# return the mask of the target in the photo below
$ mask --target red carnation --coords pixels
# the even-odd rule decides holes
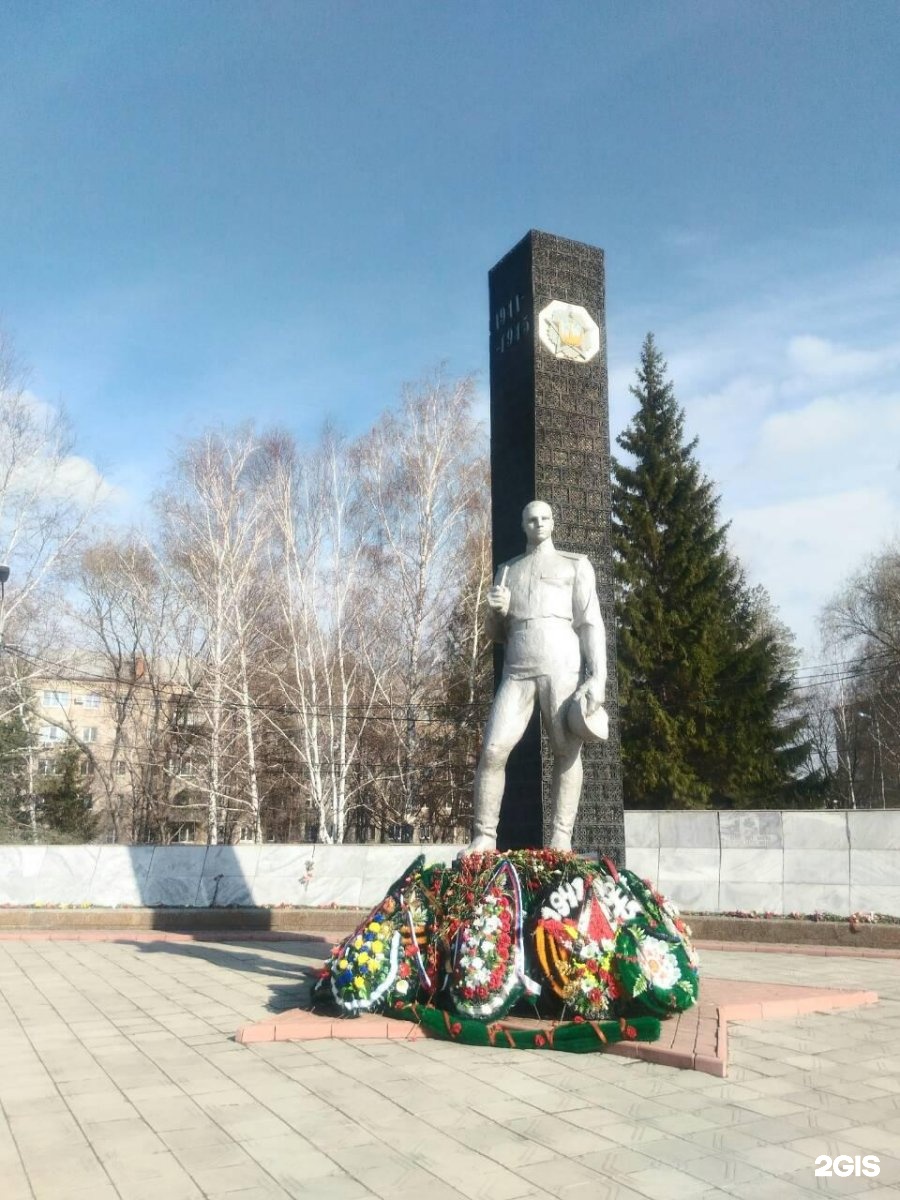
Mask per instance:
[[[546,1045],[546,1038],[541,1034],[539,1033],[535,1035],[534,1041],[534,1045],[539,1048]]]
[[[452,1036],[458,1036],[462,1031],[462,1025],[458,1022],[454,1022],[450,1027],[450,1031]]]
[[[466,902],[470,904],[474,903],[475,899],[474,891],[467,891],[465,895]]]
[[[409,977],[411,973],[411,967],[409,961],[403,961],[398,968],[398,973],[399,977],[405,979]]]
[[[483,985],[479,985],[475,990],[477,996],[480,1000],[484,1000],[488,997],[488,992],[487,988]]]
[[[580,1014],[576,1014],[573,1019],[574,1023],[580,1024],[585,1022],[585,1018]]]
[[[321,979],[325,979],[329,977],[330,971],[328,967],[323,967],[318,973],[318,977]]]
[[[625,1034],[626,1038],[633,1039],[637,1038],[637,1031],[635,1027],[630,1025],[626,1025],[625,1030]]]
[[[404,1006],[403,1001],[400,1000],[396,1000],[393,1006],[395,1010],[401,1010]]]
[[[598,1005],[602,1003],[603,997],[602,991],[598,988],[592,988],[589,993],[589,1000],[594,1005]]]

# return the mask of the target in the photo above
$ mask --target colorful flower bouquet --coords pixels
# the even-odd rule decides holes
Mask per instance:
[[[313,1006],[329,1003],[347,1016],[381,1009],[394,1016],[417,1021],[438,1036],[480,1044],[593,1050],[624,1038],[651,1040],[659,1036],[659,1017],[686,1009],[698,995],[698,966],[689,931],[673,906],[633,873],[558,852],[544,850],[467,855],[449,867],[424,867],[424,855],[415,861],[351,937],[335,948],[313,991]],[[514,1016],[518,1008],[546,1022],[538,1031]]]

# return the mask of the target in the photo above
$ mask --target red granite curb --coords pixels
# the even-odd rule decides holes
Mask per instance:
[[[824,1012],[876,1003],[877,993],[866,991],[856,992],[760,982],[710,979],[702,982],[700,1002],[689,1010],[664,1021],[660,1040],[652,1043],[624,1042],[613,1045],[605,1052],[682,1069],[691,1069],[722,1078],[727,1075],[727,1028],[729,1021],[789,1018],[811,1012]],[[348,1040],[398,1038],[409,1040],[429,1035],[423,1028],[375,1014],[363,1014],[351,1020],[316,1015],[306,1010],[294,1009],[238,1029],[235,1040],[244,1045],[259,1042],[317,1040],[328,1038]],[[535,1030],[551,1023],[535,1021]]]

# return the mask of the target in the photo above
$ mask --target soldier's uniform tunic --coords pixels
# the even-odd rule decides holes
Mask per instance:
[[[491,613],[488,619],[488,634],[505,645],[503,675],[485,733],[485,746],[511,748],[520,738],[537,698],[554,753],[572,748],[573,740],[565,725],[565,706],[581,682],[582,660],[580,632],[587,624],[603,628],[593,568],[585,555],[559,551],[548,541],[500,566],[494,582],[510,588],[510,606],[505,619]]]

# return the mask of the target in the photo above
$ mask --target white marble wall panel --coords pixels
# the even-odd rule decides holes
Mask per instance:
[[[850,904],[851,912],[874,912],[896,916],[900,916],[900,886],[881,886],[873,884],[865,884],[857,885],[851,884],[850,893]]]
[[[636,810],[624,812],[625,838],[627,847],[656,847],[660,846],[659,823],[660,813],[656,811],[643,811]]]
[[[723,849],[728,848],[781,848],[783,844],[782,815],[780,811],[766,810],[749,810],[745,811],[722,811],[718,813],[719,822],[720,842]]]
[[[875,810],[870,812],[847,812],[851,848],[855,850],[867,849],[900,850],[900,811]]]
[[[720,883],[718,908],[720,912],[739,911],[773,912],[780,915],[784,911],[783,886],[781,882],[766,883],[758,882],[724,882]]]
[[[743,882],[760,884],[781,883],[783,879],[783,851],[779,849],[723,849],[721,853],[720,877],[723,882]]]
[[[719,880],[719,851],[709,848],[680,848],[668,846],[661,846],[659,854],[659,882],[663,890],[673,881],[684,880],[710,882]]]
[[[838,886],[827,883],[818,884],[808,883],[786,883],[783,890],[784,908],[785,914],[796,913],[803,915],[819,912],[825,912],[845,916],[850,915],[850,885]]]
[[[223,907],[238,905],[246,906],[255,904],[253,887],[261,850],[259,845],[212,846],[208,847],[197,892],[196,905]]]
[[[797,851],[816,850],[847,850],[849,845],[849,837],[846,813],[840,812],[814,812],[786,811],[781,814],[785,848]]]
[[[686,908],[709,911],[739,909],[840,912],[870,909],[900,915],[900,812],[831,813],[762,811],[758,812],[635,812],[626,814],[627,865]],[[60,904],[209,906],[217,883],[216,905],[310,905],[371,906],[421,851],[429,862],[452,861],[460,847],[403,845],[329,846],[302,844],[256,847],[152,846],[0,846],[0,905]],[[769,844],[777,840],[779,821],[785,850]]]
[[[146,883],[155,847],[149,845],[129,846],[103,845],[99,847],[98,859],[92,878],[89,882],[89,893],[85,898],[93,905],[108,907],[124,906],[139,907],[145,905]]]
[[[852,886],[864,886],[868,885],[883,886],[900,886],[900,852],[892,850],[851,849],[849,856],[850,862],[850,882]]]
[[[628,869],[634,872],[640,877],[649,881],[653,887],[658,887],[659,875],[659,858],[660,852],[658,847],[644,848],[627,847],[626,852],[626,865]]]
[[[704,912],[714,912],[719,910],[719,881],[687,880],[681,879],[672,881],[668,886],[660,885],[662,891],[668,897],[683,911]]]
[[[207,851],[207,846],[156,846],[145,885],[146,892],[143,903],[148,906],[162,905],[180,907],[192,907],[197,905],[199,887]]]
[[[827,885],[848,887],[850,882],[850,854],[846,848],[842,850],[814,849],[803,850],[795,849],[784,849],[784,883]]]
[[[661,847],[691,847],[718,850],[720,844],[718,822],[718,813],[714,811],[678,811],[672,812],[660,811],[659,815],[659,843]]]
[[[302,905],[310,903],[307,899],[308,886],[302,882],[307,873],[307,864],[316,861],[315,855],[327,848],[308,844],[266,845],[260,847],[256,872],[253,882],[253,902],[258,905]]]
[[[90,887],[100,851],[100,845],[83,845],[79,846],[48,846],[41,864],[39,875],[35,882],[35,903],[47,903],[77,905],[87,902],[90,894]]]
[[[35,903],[37,897],[36,890],[38,885],[41,869],[48,847],[40,844],[40,846],[0,846],[0,904],[9,905],[30,905]]]
[[[397,878],[401,876],[419,854],[425,854],[425,865],[451,862],[463,847],[446,845],[418,846],[372,845],[368,847],[361,890],[361,903],[365,906],[372,906],[378,902]]]

